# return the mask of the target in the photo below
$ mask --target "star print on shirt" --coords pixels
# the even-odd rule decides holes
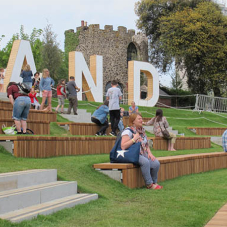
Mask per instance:
[[[127,150],[120,150],[116,152],[118,153],[117,158],[120,156],[124,157],[124,153],[129,151]]]

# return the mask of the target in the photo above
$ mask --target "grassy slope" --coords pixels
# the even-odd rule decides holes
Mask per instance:
[[[37,168],[56,168],[58,171],[58,178],[62,180],[77,180],[80,192],[90,192],[99,194],[99,200],[70,209],[66,209],[55,214],[47,216],[42,216],[32,221],[28,221],[18,224],[12,224],[6,221],[0,220],[0,227],[18,226],[23,227],[31,226],[34,227],[41,226],[45,227],[54,226],[60,227],[83,226],[151,226],[158,227],[160,226],[181,227],[185,226],[196,227],[204,226],[212,217],[219,208],[227,202],[227,194],[226,196],[227,169],[186,176],[167,181],[161,183],[165,188],[160,191],[154,191],[143,189],[130,189],[91,168],[94,163],[109,162],[109,155],[94,155],[63,157],[42,159],[32,159],[16,158],[7,153],[3,148],[0,148],[0,172],[6,172]],[[185,128],[190,126],[215,127],[223,126],[200,117],[205,117],[211,120],[225,124],[226,119],[211,113],[204,113],[200,114],[196,112],[168,109],[163,109],[171,126],[188,135],[195,135]],[[179,151],[170,153],[167,151],[152,151],[156,157],[172,155],[221,151],[222,147],[212,144],[212,149],[189,150]],[[65,130],[61,129],[54,123],[51,123],[51,135],[62,135],[67,136],[68,134]],[[155,113],[156,108],[150,108],[140,107],[144,117],[148,117]],[[89,105],[85,102],[79,102],[79,108],[86,108],[90,112],[94,111],[95,107]],[[58,116],[59,121],[65,120]],[[188,120],[189,118],[201,118],[197,119]],[[97,106],[97,102],[92,104]],[[175,118],[185,118],[184,120]]]

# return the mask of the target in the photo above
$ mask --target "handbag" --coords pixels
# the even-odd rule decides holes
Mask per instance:
[[[13,135],[17,134],[17,131],[14,130],[16,129],[15,125],[14,125],[10,127],[6,127],[4,123],[2,126],[2,130],[5,134],[9,135]]]
[[[135,143],[131,145],[128,149],[124,150],[122,150],[121,145],[122,137],[118,137],[116,141],[114,146],[110,152],[110,162],[113,163],[132,163],[136,165],[138,165],[139,161],[140,150],[141,142]],[[134,133],[131,129],[127,128],[128,129],[133,133]]]
[[[164,138],[168,140],[172,138],[171,137],[168,130],[166,128],[164,124],[163,125],[165,129],[163,131],[162,128],[159,122],[158,122],[163,135],[163,139]]]

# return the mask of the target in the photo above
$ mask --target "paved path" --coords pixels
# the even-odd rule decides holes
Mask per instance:
[[[215,215],[204,227],[227,227],[227,204],[225,204]]]

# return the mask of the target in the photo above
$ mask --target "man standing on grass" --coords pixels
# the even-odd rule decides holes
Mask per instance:
[[[70,80],[67,84],[67,89],[69,94],[68,98],[69,102],[69,106],[68,109],[67,114],[71,114],[71,109],[73,108],[74,115],[78,115],[77,112],[78,101],[77,96],[77,92],[81,91],[79,90],[81,89],[77,87],[75,82],[75,78],[72,76],[71,75]]]
[[[222,144],[224,152],[227,152],[227,131],[226,129],[222,136]]]
[[[106,98],[109,102],[109,110],[112,133],[111,131],[110,134],[112,136],[116,136],[116,131],[118,127],[118,125],[120,118],[120,108],[119,101],[122,100],[122,95],[121,91],[118,87],[117,88],[118,84],[116,80],[113,80],[111,83],[111,88],[108,89],[106,96]]]

